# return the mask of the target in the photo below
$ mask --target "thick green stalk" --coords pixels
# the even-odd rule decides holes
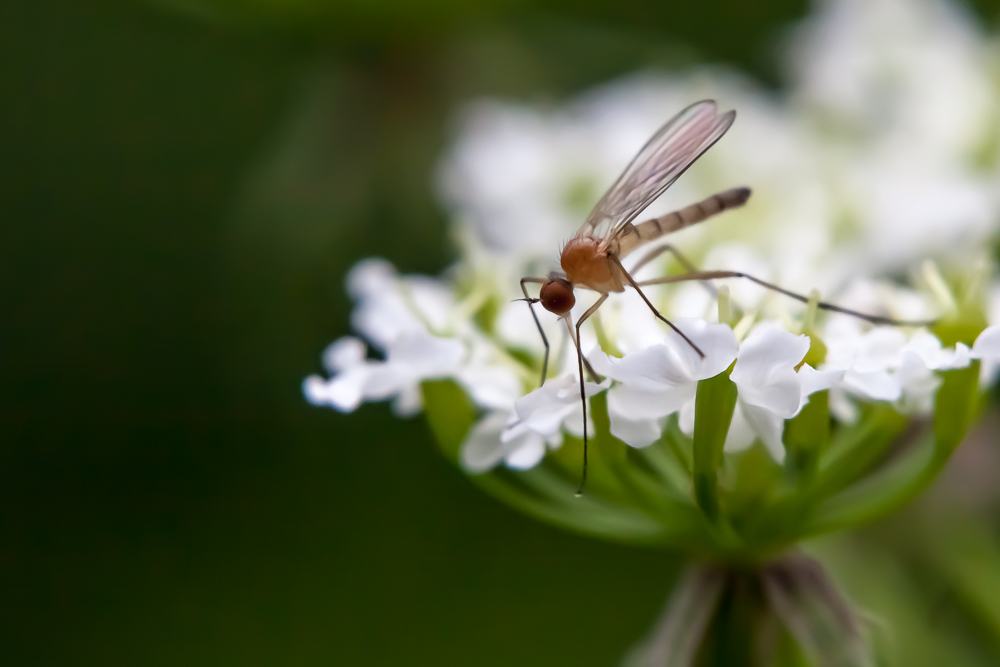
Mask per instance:
[[[737,387],[729,378],[730,369],[718,375],[699,382],[696,397],[696,413],[693,440],[693,477],[696,502],[706,516],[714,523],[720,518],[720,506],[718,488],[718,472],[722,462],[723,450],[737,400]]]

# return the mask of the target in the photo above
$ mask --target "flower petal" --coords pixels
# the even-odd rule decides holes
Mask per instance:
[[[858,416],[858,410],[855,404],[843,388],[836,386],[831,388],[829,395],[829,406],[831,414],[840,422],[844,424],[853,424],[857,422]]]
[[[798,372],[801,382],[802,392],[803,398],[817,392],[829,389],[842,379],[844,375],[844,371],[817,371],[808,364],[803,364]]]
[[[465,469],[473,473],[486,471],[497,465],[503,458],[505,454],[505,448],[500,438],[501,433],[506,425],[510,415],[503,412],[492,412],[483,417],[480,421],[471,428],[460,448],[460,461]]]
[[[797,415],[809,402],[809,398],[812,394],[830,389],[837,383],[841,382],[845,373],[846,372],[838,370],[832,371],[817,371],[807,364],[803,364],[799,370],[798,373],[801,384],[800,403],[799,407],[793,417]]]
[[[767,324],[756,329],[740,347],[739,355],[730,377],[738,385],[740,400],[745,403],[770,410],[781,418],[789,418],[797,412],[801,403],[801,379],[794,369],[808,351],[811,342],[808,336],[793,334],[772,324]]]
[[[696,381],[711,378],[728,369],[737,356],[737,342],[732,329],[726,323],[710,324],[703,320],[686,318],[677,320],[674,324],[704,353],[703,358],[673,330],[668,335],[668,341],[671,341],[688,370],[688,377]]]
[[[993,325],[984,330],[977,338],[972,349],[972,358],[990,361],[1000,361],[1000,325]]]
[[[934,395],[942,382],[941,378],[925,364],[924,360],[911,350],[903,353],[903,361],[893,375],[900,385],[902,394],[900,407],[904,412],[915,413],[928,413],[932,411]]]
[[[748,404],[740,400],[743,415],[750,426],[764,444],[771,455],[778,463],[782,463],[785,455],[782,439],[784,424],[784,420],[773,412],[767,409]]]
[[[617,385],[608,392],[608,408],[610,413],[631,420],[657,419],[679,411],[684,404],[695,398],[697,384],[691,383],[677,387],[669,387],[659,392],[649,392],[626,385]]]
[[[692,382],[674,347],[666,344],[658,344],[630,354],[621,359],[594,353],[592,361],[595,369],[609,378],[625,384],[639,390],[652,392],[661,391],[665,388],[681,386]]]
[[[899,381],[885,370],[876,372],[862,373],[849,371],[845,374],[842,385],[848,391],[865,398],[883,401],[895,401],[900,398],[902,391]]]
[[[393,399],[391,406],[393,413],[399,417],[410,417],[419,413],[423,407],[423,396],[419,384],[412,384],[402,387]]]
[[[342,372],[348,368],[362,363],[365,359],[367,352],[365,343],[356,337],[346,336],[340,338],[332,343],[323,351],[322,358],[324,367],[331,374]]]
[[[937,337],[926,331],[916,332],[901,350],[903,356],[910,354],[920,359],[926,368],[933,370],[941,370],[966,367],[969,362],[968,347],[960,343],[953,349],[945,349]]]
[[[522,470],[534,467],[544,456],[546,448],[544,439],[536,433],[524,428],[511,428],[512,415],[504,411],[495,411],[488,414],[471,429],[460,449],[460,462],[467,471],[475,473],[485,472],[503,461],[511,468]],[[505,437],[513,433],[513,437]]]
[[[363,386],[367,378],[367,373],[352,369],[330,380],[326,380],[316,375],[310,376],[303,381],[303,391],[307,400],[315,405],[322,406],[330,406],[342,412],[351,412],[357,408],[364,398]]]
[[[461,366],[455,377],[476,404],[484,408],[508,410],[513,409],[514,403],[521,394],[522,389],[519,377],[515,371],[508,366],[479,364]]]
[[[679,418],[678,425],[680,430],[687,436],[692,436],[694,431],[696,408],[696,400],[693,398],[687,402],[682,407],[679,413]]]
[[[801,402],[802,394],[801,381],[799,376],[791,367],[782,369],[773,369],[767,383],[761,384],[754,384],[744,381],[736,382],[739,392],[740,399],[746,403],[768,410],[783,418],[791,418],[798,410]]]
[[[897,366],[900,362],[900,354],[906,343],[905,335],[899,329],[890,327],[877,327],[861,337],[857,350],[857,355],[852,369],[858,373],[872,373],[885,370]]]
[[[464,353],[463,345],[457,340],[437,337],[423,331],[419,331],[403,335],[389,346],[387,353],[387,364],[405,364],[409,374],[420,379],[448,376],[456,371]]]
[[[662,430],[659,419],[647,419],[633,420],[627,419],[618,414],[612,413],[610,417],[610,433],[632,447],[640,448],[648,446],[661,438]]]
[[[765,382],[773,368],[793,368],[799,364],[808,352],[811,342],[808,336],[793,334],[775,323],[770,322],[757,326],[740,346],[736,366],[731,377],[735,383],[738,377],[755,384]],[[756,379],[751,379],[752,374]]]
[[[649,391],[659,391],[669,387],[678,387],[715,376],[727,369],[735,358],[737,346],[733,331],[727,324],[709,324],[703,320],[691,319],[680,319],[675,324],[705,354],[704,358],[686,341],[674,331],[669,332],[663,343],[626,355],[623,359],[596,354],[592,360],[596,370],[615,380],[639,389]]]
[[[515,401],[515,413],[519,421],[527,428],[544,436],[549,436],[559,431],[565,420],[577,411],[581,411],[578,379],[570,374],[556,380],[549,380],[540,388],[531,392]],[[588,398],[608,387],[611,381],[606,381],[600,385],[585,382],[585,394]]]
[[[724,451],[729,452],[738,452],[743,450],[753,444],[757,437],[755,433],[743,413],[743,409],[742,404],[738,401],[734,411],[733,416],[724,446]]]
[[[504,459],[506,464],[511,468],[519,470],[527,470],[538,464],[544,456],[546,449],[546,444],[543,438],[536,433],[529,432],[505,445],[508,451]]]

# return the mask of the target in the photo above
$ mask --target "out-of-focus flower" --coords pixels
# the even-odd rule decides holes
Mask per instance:
[[[392,398],[398,415],[407,415],[417,413],[421,406],[419,386],[422,381],[436,378],[453,376],[458,372],[463,353],[462,345],[455,340],[439,338],[422,331],[404,333],[388,344],[386,362],[373,362],[365,358],[366,351],[363,341],[350,337],[341,338],[330,346],[324,354],[328,370],[335,375],[331,380],[325,381],[316,375],[307,378],[304,385],[305,396],[314,404],[331,406],[342,411],[352,411],[364,400],[374,401]]]
[[[800,28],[790,62],[794,68],[791,95],[826,136],[828,149],[821,154],[832,182],[841,194],[842,214],[856,231],[858,257],[886,268],[898,268],[929,255],[954,262],[965,262],[971,253],[997,233],[998,192],[995,186],[1000,147],[991,138],[996,135],[1000,92],[995,72],[1000,54],[995,43],[959,5],[941,0],[823,0],[814,15]]]
[[[851,395],[864,400],[894,402],[899,410],[909,413],[928,413],[932,408],[933,396],[941,381],[935,372],[966,367],[970,362],[970,349],[961,342],[951,349],[943,348],[940,340],[925,330],[919,330],[909,337],[898,327],[878,327],[865,331],[856,323],[849,320],[838,320],[827,328],[825,339],[830,342],[824,369],[842,371],[842,378],[833,385],[833,406],[836,416],[846,422],[854,421],[855,410],[846,395]]]

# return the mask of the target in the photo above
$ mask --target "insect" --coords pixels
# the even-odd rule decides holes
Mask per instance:
[[[545,347],[541,383],[545,383],[549,354],[549,344],[533,306],[536,302],[562,319],[576,348],[583,415],[583,470],[578,495],[583,491],[587,477],[587,407],[584,382],[584,366],[596,382],[598,376],[584,357],[580,345],[580,326],[600,308],[611,293],[624,292],[627,286],[634,289],[656,317],[670,327],[703,358],[703,352],[684,333],[659,312],[642,291],[641,287],[696,280],[705,281],[724,278],[742,278],[805,303],[809,298],[741,272],[697,270],[669,245],[653,248],[632,267],[634,273],[665,252],[671,252],[687,270],[685,274],[637,282],[621,263],[624,258],[641,247],[674,232],[746,203],[752,191],[745,187],[730,189],[674,212],[636,224],[635,219],[728,131],[737,116],[735,110],[720,114],[714,101],[704,100],[686,107],[657,131],[598,202],[574,237],[564,246],[560,259],[562,273],[553,272],[547,278],[527,277],[520,279],[521,288]],[[829,303],[818,302],[819,308],[851,315],[876,324],[905,325],[923,325],[927,322],[902,322],[888,318],[855,312]],[[573,291],[576,287],[594,291],[600,296],[573,325],[569,313],[577,301]],[[542,284],[537,298],[530,297],[526,286],[530,283]]]

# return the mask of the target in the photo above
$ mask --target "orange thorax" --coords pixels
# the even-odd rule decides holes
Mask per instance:
[[[563,249],[560,264],[569,281],[574,285],[585,286],[602,293],[624,291],[622,276],[610,256],[608,251],[599,240],[589,236],[571,239]]]

